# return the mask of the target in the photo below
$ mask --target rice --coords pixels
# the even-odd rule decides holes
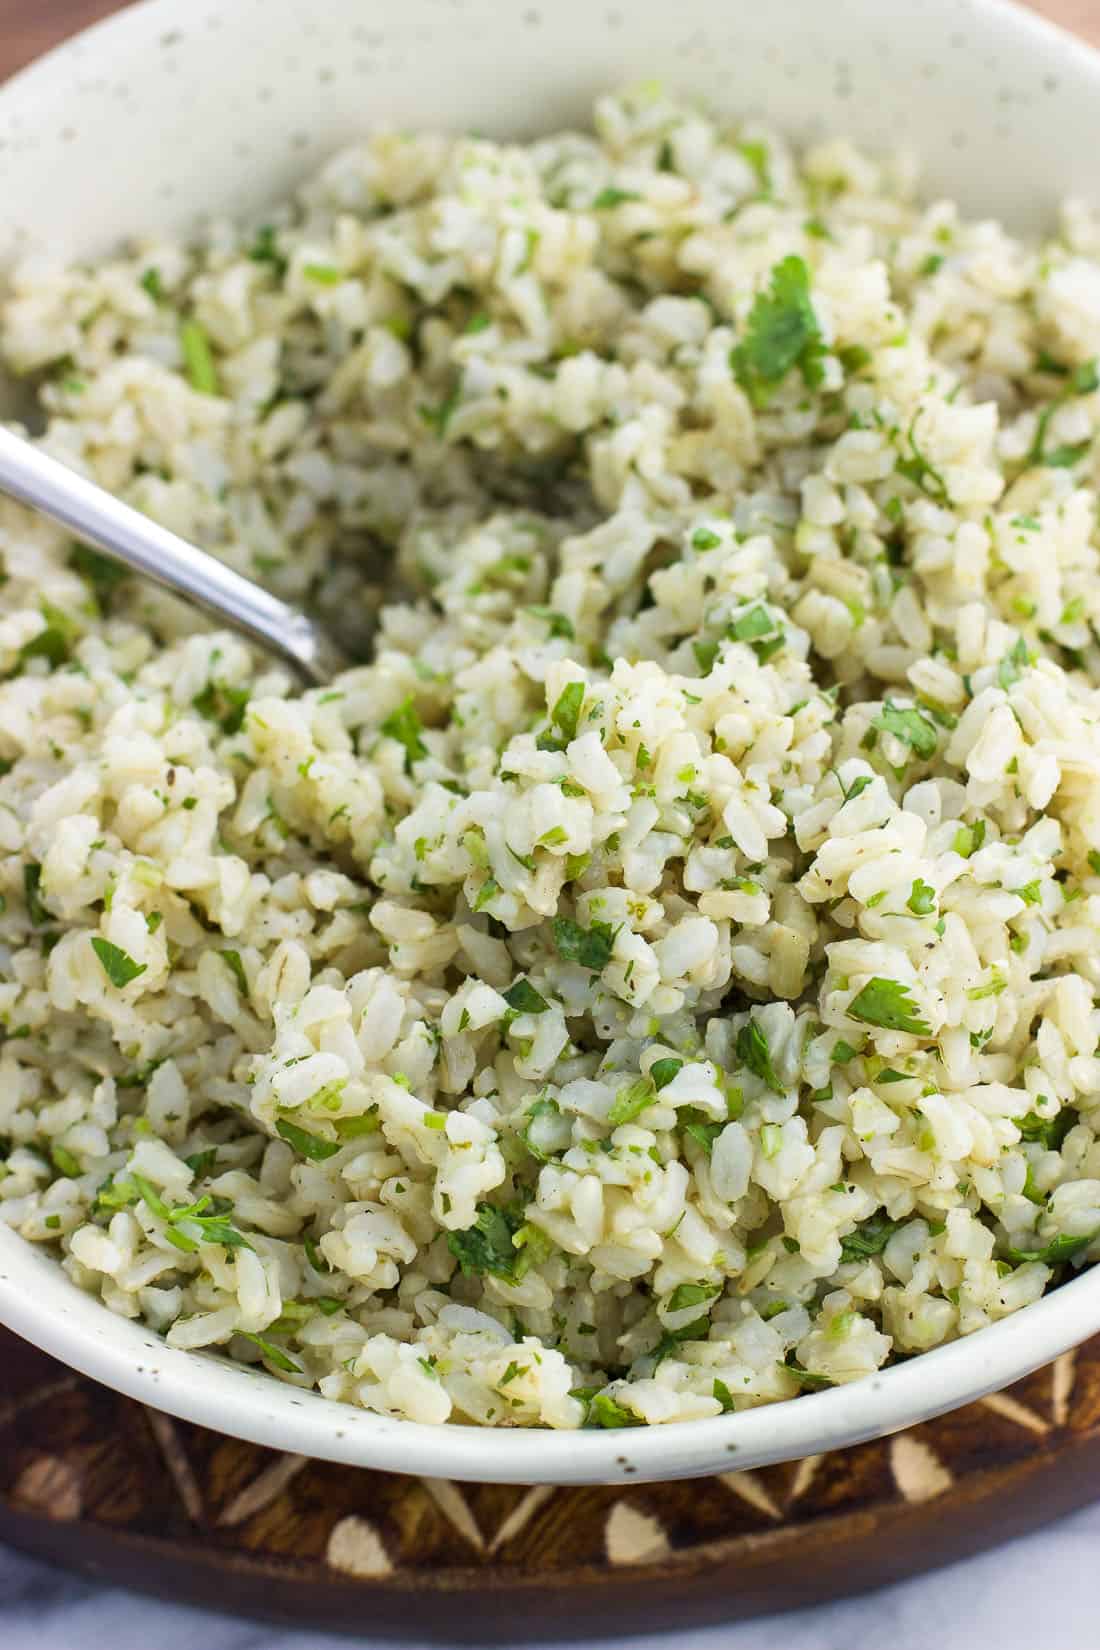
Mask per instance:
[[[4,358],[37,389],[47,449],[280,593],[374,637],[367,664],[304,694],[279,667],[8,503],[0,515],[0,1023],[0,1216],[29,1241],[53,1247],[73,1281],[182,1348],[215,1348],[331,1398],[419,1421],[576,1427],[703,1418],[849,1380],[997,1321],[1100,1252],[1100,731],[1095,439],[1100,418],[1100,214],[1073,204],[1041,247],[917,198],[909,171],[832,140],[796,156],[773,131],[722,125],[650,88],[600,101],[594,127],[516,148],[469,137],[381,134],[337,157],[268,221],[212,225],[196,246],[150,242],[93,269],[29,262],[12,273],[1,320]]]

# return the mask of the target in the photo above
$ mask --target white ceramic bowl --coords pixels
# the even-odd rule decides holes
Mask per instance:
[[[927,186],[1020,228],[1040,227],[1063,193],[1093,194],[1100,129],[1100,56],[1001,0],[926,0],[904,7],[864,0],[426,0],[161,0],[148,0],[67,44],[0,90],[0,261],[32,245],[95,256],[133,230],[185,228],[203,213],[252,209],[290,186],[333,148],[378,122],[458,127],[516,136],[584,120],[593,95],[627,79],[656,77],[729,110],[760,111],[796,134],[846,130],[871,147],[908,145],[922,157]],[[734,1416],[649,1429],[573,1433],[423,1427],[335,1404],[211,1356],[173,1351],[147,1329],[119,1318],[71,1285],[54,1261],[0,1226],[0,1321],[75,1368],[162,1410],[269,1446],[363,1466],[472,1480],[566,1483],[676,1477],[747,1467],[848,1445],[925,1419],[1014,1381],[1100,1328],[1100,1266],[994,1327],[855,1384]]]

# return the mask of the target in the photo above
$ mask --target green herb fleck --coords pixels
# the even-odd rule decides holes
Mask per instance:
[[[136,963],[128,953],[111,942],[99,936],[93,936],[90,942],[111,984],[120,990],[147,971],[145,965]]]
[[[730,362],[733,373],[757,409],[766,405],[778,383],[797,365],[807,385],[813,388],[821,382],[823,345],[820,327],[810,299],[810,272],[803,258],[792,254],[772,267],[769,291],[756,294],[743,338],[731,351]]]
[[[750,1018],[738,1031],[736,1042],[736,1052],[740,1061],[775,1093],[782,1095],[785,1090],[773,1067],[767,1038],[756,1020]]]
[[[918,1036],[931,1036],[930,1028],[919,1016],[908,987],[893,979],[874,977],[859,991],[849,1004],[847,1012],[852,1018],[890,1030],[895,1030]]]
[[[276,1121],[276,1133],[300,1155],[312,1161],[324,1161],[336,1154],[341,1148],[341,1143],[324,1140],[308,1131],[283,1119]]]
[[[428,749],[422,738],[422,724],[410,696],[384,719],[380,728],[381,734],[395,740],[405,748],[405,772],[411,775],[415,763],[428,755]]]
[[[198,392],[214,396],[219,395],[219,380],[208,336],[198,321],[188,317],[180,324],[179,337],[186,376],[194,389]]]

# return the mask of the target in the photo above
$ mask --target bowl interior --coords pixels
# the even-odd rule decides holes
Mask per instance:
[[[332,0],[310,9],[293,0],[146,0],[80,36],[8,84],[0,94],[0,152],[5,170],[0,259],[29,244],[94,255],[136,230],[179,230],[204,214],[256,212],[340,144],[374,126],[435,126],[522,137],[587,120],[593,97],[619,83],[657,78],[722,110],[760,114],[799,137],[846,132],[874,149],[907,147],[920,157],[927,189],[1019,226],[1041,222],[1064,193],[1094,193],[1095,58],[1088,49],[1004,0],[926,0],[918,7],[883,7],[874,0],[782,0],[769,8],[746,0],[681,0],[673,7],[649,0],[408,0]]]
[[[1062,195],[1097,193],[1093,153],[1100,122],[1100,57],[1002,0],[923,0],[921,7],[885,8],[876,0],[786,0],[767,8],[751,0],[553,0],[501,5],[499,0],[330,0],[309,10],[294,0],[147,0],[70,42],[0,90],[0,151],[5,185],[0,217],[0,263],[35,249],[93,258],[135,232],[182,232],[208,214],[256,214],[337,146],[374,126],[438,126],[518,137],[586,121],[593,96],[624,81],[655,78],[724,110],[760,114],[798,136],[845,132],[873,149],[907,147],[920,157],[925,189],[1026,231],[1047,224]],[[76,1368],[156,1407],[262,1443],[359,1465],[491,1481],[583,1482],[670,1477],[765,1463],[842,1445],[919,1421],[1018,1378],[1100,1328],[1100,1268],[990,1329],[852,1386],[713,1421],[625,1432],[579,1434],[422,1427],[339,1406],[217,1358],[178,1352],[74,1288],[55,1262],[0,1226],[0,1320]]]

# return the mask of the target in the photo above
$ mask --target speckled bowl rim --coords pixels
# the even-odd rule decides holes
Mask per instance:
[[[454,1425],[438,1428],[374,1414],[326,1399],[214,1354],[178,1352],[144,1326],[113,1314],[94,1297],[76,1288],[53,1258],[0,1225],[0,1322],[67,1365],[136,1400],[189,1421],[266,1446],[360,1467],[471,1481],[556,1484],[658,1480],[748,1468],[852,1445],[926,1420],[1018,1380],[1100,1329],[1100,1267],[1087,1271],[1021,1311],[977,1333],[849,1385],[716,1419],[648,1428],[572,1432]],[[1028,50],[1095,93],[1100,136],[1100,56],[1047,22],[999,0],[958,0],[957,15],[1019,51]],[[179,0],[145,0],[73,37],[83,56],[134,43],[185,13]],[[67,42],[0,88],[0,116],[16,98],[25,106],[75,64],[74,42]]]

